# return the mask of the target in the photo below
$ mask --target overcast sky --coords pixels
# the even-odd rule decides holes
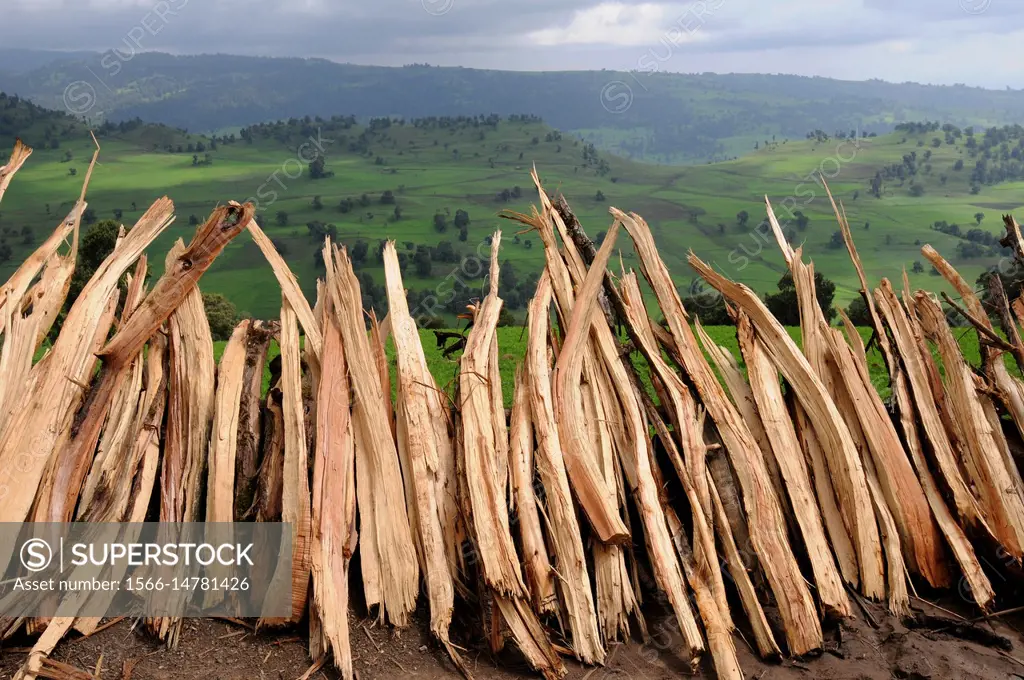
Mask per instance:
[[[791,73],[853,79],[879,78],[895,82],[962,83],[998,88],[1024,88],[1024,60],[1019,56],[1024,40],[1024,0],[700,0],[680,3],[621,0],[273,0],[0,0],[0,46],[52,49],[155,50],[177,53],[225,53],[272,56],[315,56],[353,63],[391,65],[412,63],[526,70],[633,69],[644,71]]]

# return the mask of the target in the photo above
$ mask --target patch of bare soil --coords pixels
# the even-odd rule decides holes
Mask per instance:
[[[819,657],[765,664],[737,635],[741,665],[751,680],[902,680],[991,679],[1024,680],[1024,639],[1019,631],[1024,622],[1021,614],[968,624],[927,603],[914,604],[920,623],[906,625],[886,614],[882,605],[866,604],[856,617],[830,629],[825,650]],[[99,677],[110,680],[297,680],[310,670],[305,628],[256,632],[246,626],[224,620],[189,620],[178,649],[170,651],[155,643],[126,620],[89,637],[62,641],[52,657],[91,672],[102,656]],[[422,610],[415,626],[400,632],[375,626],[371,620],[353,616],[350,620],[354,663],[359,679],[418,678],[425,680],[460,677],[439,646],[430,638]],[[688,664],[677,655],[678,637],[670,620],[648,618],[649,640],[612,645],[605,668],[587,668],[568,661],[569,680],[656,680],[682,677],[715,678],[708,660],[692,676]],[[535,677],[514,650],[492,656],[482,640],[463,640],[469,667],[477,679],[488,680]],[[26,656],[31,640],[19,638],[0,652],[0,678],[11,678]],[[331,668],[311,672],[309,679],[334,679],[340,676]],[[963,610],[964,619],[974,615]]]

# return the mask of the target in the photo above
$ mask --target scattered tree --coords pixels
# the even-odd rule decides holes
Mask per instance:
[[[799,231],[805,231],[809,225],[810,220],[802,211],[798,210],[792,213],[796,220],[796,226]]]
[[[431,257],[428,249],[423,245],[418,246],[414,256],[414,261],[416,268],[417,275],[422,278],[426,278],[430,276],[432,268]]]
[[[765,304],[772,313],[783,325],[796,326],[800,324],[799,310],[794,283],[791,274],[787,272],[778,282],[779,293],[765,294],[764,299]],[[823,276],[820,272],[816,272],[814,276],[817,301],[827,321],[831,322],[835,317],[837,313],[832,305],[835,293],[835,283]]]
[[[509,311],[508,307],[503,305],[500,310],[498,319],[496,325],[500,327],[516,326],[518,324],[513,314]]]
[[[869,310],[863,296],[857,296],[849,305],[846,309],[846,314],[850,320],[855,326],[868,327],[872,326],[873,322],[871,318]]]
[[[362,265],[366,260],[368,253],[368,243],[364,240],[361,239],[356,241],[352,248],[352,259],[355,264]]]
[[[234,305],[224,295],[217,293],[203,293],[202,298],[213,339],[219,341],[228,340],[239,321],[239,315]]]
[[[326,169],[325,157],[318,155],[308,166],[310,178],[313,180],[317,180],[332,177],[334,173]]]

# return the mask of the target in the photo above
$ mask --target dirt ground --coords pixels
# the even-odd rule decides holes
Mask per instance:
[[[957,628],[934,619],[908,627],[886,613],[881,605],[867,604],[855,618],[827,631],[826,651],[818,657],[778,663],[763,663],[738,635],[736,640],[744,675],[753,680],[867,680],[1024,679],[1024,615],[1019,613]],[[255,633],[245,625],[219,620],[188,620],[179,648],[167,651],[124,620],[90,637],[65,639],[52,656],[92,673],[102,655],[99,677],[110,680],[188,680],[195,679],[240,680],[296,680],[310,669],[303,629]],[[418,678],[429,680],[459,676],[438,645],[430,639],[421,610],[417,624],[398,634],[354,616],[350,620],[355,670],[361,680],[392,678]],[[588,668],[567,661],[571,680],[654,680],[692,675],[687,663],[673,652],[677,637],[669,620],[648,618],[649,640],[612,645],[604,668]],[[534,677],[514,650],[493,657],[480,643],[465,653],[474,676],[482,680]],[[11,678],[26,656],[31,639],[19,639],[0,651],[0,678]],[[915,600],[915,614],[951,618],[945,610]],[[316,679],[340,677],[331,669],[321,669],[307,677]],[[708,660],[691,677],[714,678]],[[976,614],[966,611],[959,613],[966,619]],[[969,638],[988,639],[983,645]]]

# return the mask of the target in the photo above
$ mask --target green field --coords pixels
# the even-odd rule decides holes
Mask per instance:
[[[930,141],[943,133],[895,134],[875,138],[779,141],[734,161],[685,168],[642,164],[602,153],[585,160],[586,144],[536,122],[501,122],[495,126],[394,125],[374,131],[317,120],[264,129],[249,142],[221,143],[209,154],[213,164],[194,166],[192,153],[166,153],[166,144],[204,141],[199,137],[151,127],[120,134],[116,130],[102,137],[103,152],[88,192],[90,205],[99,219],[110,219],[118,209],[129,226],[156,197],[166,194],[176,201],[178,219],[151,249],[152,270],[161,271],[164,254],[174,239],[191,237],[190,217],[201,221],[215,205],[231,200],[258,199],[261,225],[281,247],[307,295],[312,295],[318,271],[314,255],[322,243],[305,226],[314,219],[335,226],[340,240],[351,246],[360,239],[370,243],[370,255],[360,269],[382,284],[381,269],[374,256],[380,239],[394,239],[411,260],[415,246],[449,241],[460,258],[489,253],[485,240],[497,227],[504,230],[500,259],[512,264],[520,281],[539,270],[544,256],[535,234],[514,235],[518,225],[496,216],[504,208],[526,212],[537,199],[528,174],[534,162],[549,192],[563,192],[592,237],[609,227],[608,206],[637,212],[647,219],[677,285],[686,290],[694,275],[684,259],[689,248],[727,274],[762,292],[772,291],[784,270],[777,246],[755,227],[764,217],[763,195],[770,196],[782,221],[799,209],[810,219],[805,230],[786,227],[818,270],[837,283],[836,302],[844,306],[856,295],[857,282],[844,248],[829,247],[836,224],[823,189],[813,180],[813,172],[825,173],[837,198],[843,201],[870,280],[897,278],[921,259],[920,244],[931,243],[971,281],[999,258],[992,252],[966,260],[956,253],[962,240],[929,228],[939,219],[973,228],[975,212],[986,214],[980,227],[998,236],[1001,214],[1024,206],[1024,182],[1012,181],[982,186],[972,195],[969,176],[975,162],[961,139],[933,148]],[[80,189],[92,143],[80,135],[56,148],[37,151],[13,183],[0,209],[0,230],[13,253],[0,267],[0,276],[8,274],[70,209]],[[281,294],[266,262],[245,233],[230,245],[202,280],[203,291],[224,293],[241,311],[263,319],[278,317]],[[410,291],[431,291],[439,300],[449,296],[456,281],[479,287],[465,263],[433,261],[429,275],[407,268],[404,281]],[[869,195],[874,172],[907,154],[931,152],[929,172],[923,162],[914,182],[923,186],[923,196],[911,196],[910,185],[887,180],[879,198]],[[323,137],[329,178],[313,180],[296,155],[310,135]],[[909,274],[913,286],[938,291],[946,284],[925,270]],[[464,243],[450,221],[460,208],[471,218]],[[626,268],[638,266],[626,234],[619,239]],[[528,295],[506,301],[511,311],[521,319]],[[394,205],[380,204],[384,191],[392,191],[402,216],[393,220]],[[435,213],[447,213],[448,231],[438,232],[433,223]],[[520,186],[522,197],[503,202],[497,194]],[[358,202],[344,215],[338,205],[344,198]],[[277,212],[287,212],[288,225],[277,224]],[[751,216],[744,226],[736,218],[741,210]],[[951,170],[958,158],[966,163],[962,171]],[[313,209],[314,196],[321,196],[322,210]],[[26,240],[19,233],[26,225],[32,232]],[[357,204],[364,193],[369,205]]]

